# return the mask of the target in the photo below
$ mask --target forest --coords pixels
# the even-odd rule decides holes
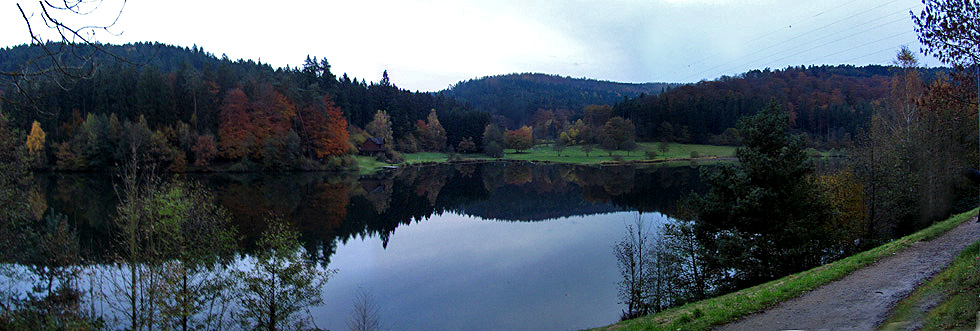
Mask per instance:
[[[577,112],[592,104],[611,105],[622,102],[625,98],[659,94],[666,89],[682,85],[674,83],[622,83],[535,73],[520,73],[485,77],[460,82],[439,93],[467,103],[478,109],[484,110],[494,115],[494,120],[505,127],[513,128],[531,124],[533,114],[540,109],[559,111]]]
[[[139,43],[117,46],[106,44],[89,65],[92,73],[88,79],[67,82],[48,80],[16,86],[12,81],[4,81],[2,108],[13,126],[36,138],[35,166],[74,171],[95,170],[127,160],[132,150],[138,150],[168,170],[181,171],[189,167],[208,169],[216,163],[233,170],[284,169],[341,169],[350,167],[353,145],[366,139],[363,129],[379,109],[390,115],[390,129],[399,138],[415,132],[417,122],[437,110],[441,124],[450,129],[443,133],[450,144],[456,144],[465,137],[479,137],[490,116],[439,94],[411,92],[395,86],[384,72],[379,81],[369,83],[362,79],[334,75],[327,60],[308,57],[301,68],[275,68],[259,62],[218,58],[198,47],[184,48],[154,43]],[[13,70],[38,55],[39,47],[17,46],[0,51],[0,65],[6,70]]]
[[[869,130],[873,112],[885,106],[882,102],[890,94],[892,77],[900,72],[899,67],[873,65],[860,67],[841,65],[837,66],[803,66],[774,70],[754,70],[732,77],[726,75],[715,80],[680,86],[658,95],[644,95],[616,104],[613,115],[631,119],[636,124],[638,140],[660,140],[731,145],[735,144],[734,133],[726,130],[732,129],[740,118],[754,114],[772,100],[789,112],[792,131],[806,134],[808,146],[824,149],[853,147],[853,143],[860,134]],[[929,82],[940,74],[949,73],[949,68],[920,68],[922,79]]]
[[[34,168],[73,171],[94,171],[119,164],[136,153],[168,171],[354,170],[356,161],[351,157],[368,138],[378,138],[384,146],[377,159],[394,164],[403,160],[402,154],[423,151],[472,153],[479,151],[498,158],[506,147],[519,152],[547,142],[557,150],[578,144],[584,149],[633,150],[637,141],[652,141],[736,145],[738,133],[734,128],[738,118],[753,114],[773,99],[790,113],[792,131],[805,134],[807,146],[822,149],[846,149],[854,146],[857,138],[871,128],[871,116],[891,92],[891,81],[900,70],[894,66],[818,66],[755,70],[737,76],[685,85],[659,83],[629,84],[537,74],[512,74],[464,81],[440,92],[413,92],[398,87],[384,71],[377,82],[332,73],[328,59],[307,56],[302,66],[279,68],[250,60],[231,60],[196,47],[187,48],[154,43],[107,45],[84,68],[92,73],[85,79],[70,81],[40,80],[29,85],[3,81],[1,106],[11,125],[30,137]],[[0,70],[12,71],[39,55],[40,47],[17,46],[0,50]],[[925,81],[947,74],[950,69],[920,69]]]

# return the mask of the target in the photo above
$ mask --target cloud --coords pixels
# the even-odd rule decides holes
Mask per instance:
[[[308,55],[328,58],[335,72],[376,81],[386,69],[398,86],[415,90],[437,91],[455,82],[481,76],[521,72],[536,72],[630,82],[666,81],[685,82],[739,73],[757,68],[820,63],[887,63],[902,43],[918,49],[910,20],[902,19],[920,3],[915,0],[857,2],[842,0],[820,1],[671,0],[547,1],[540,0],[460,1],[431,0],[317,1],[235,2],[176,0],[128,2],[117,27],[123,36],[99,35],[99,41],[113,43],[156,41],[188,47],[195,44],[218,55],[257,60],[276,66],[298,66]],[[0,45],[15,45],[30,41],[15,6],[0,7],[0,28],[13,32],[0,36]],[[925,64],[937,64],[934,60],[924,59]],[[862,30],[868,31],[846,38],[842,38]]]

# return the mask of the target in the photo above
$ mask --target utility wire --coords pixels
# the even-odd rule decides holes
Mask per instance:
[[[801,54],[821,48],[821,47],[836,43],[843,40],[848,39],[866,32],[872,30],[879,28],[886,25],[895,23],[907,19],[903,17],[899,19],[888,22],[856,32],[852,34],[809,48],[799,52],[794,53],[772,61],[769,63],[775,64],[779,62]],[[835,55],[843,52],[837,52],[839,53],[834,53]],[[903,32],[899,34],[904,34],[907,32]]]
[[[776,44],[758,50],[754,52],[734,59],[701,71],[687,80],[689,80],[703,76],[708,73],[717,71],[716,69],[731,65],[731,64],[749,57],[755,56],[760,53],[766,52],[774,48],[778,47],[807,35],[813,34],[828,27],[833,26],[839,23],[891,4],[901,0],[893,0],[870,8],[832,22],[811,30],[802,33]],[[893,14],[887,16],[895,15]]]
[[[783,30],[791,29],[793,25],[791,24],[784,24],[778,28],[758,35],[752,39],[745,42],[747,45],[763,39]],[[715,55],[709,54],[702,57],[683,66],[672,71],[671,74],[678,73],[676,72],[682,68],[689,68],[707,60],[712,58]],[[820,16],[826,13],[844,8],[847,6],[838,6],[840,7],[835,7],[829,10],[823,10],[811,16],[802,16],[789,22],[793,22],[802,19],[812,19]],[[686,52],[690,52],[694,50],[694,48],[689,46]],[[798,26],[805,26],[806,24],[801,25],[797,23]],[[850,2],[854,4],[858,2]]]

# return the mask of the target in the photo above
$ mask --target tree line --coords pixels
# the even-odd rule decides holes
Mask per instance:
[[[654,95],[679,84],[663,83],[622,83],[535,73],[522,73],[483,77],[460,82],[439,93],[469,104],[475,108],[487,111],[494,116],[494,121],[505,128],[510,129],[532,124],[531,119],[536,111],[544,109],[559,111],[581,112],[584,107],[590,105],[611,105],[622,101],[627,97],[634,97],[642,95]]]
[[[409,139],[418,133],[417,120],[426,118],[435,110],[447,130],[443,134],[448,144],[457,145],[461,140],[479,138],[490,116],[445,96],[403,90],[390,82],[386,71],[378,82],[333,75],[326,59],[308,58],[301,67],[274,68],[260,62],[218,58],[200,48],[184,48],[158,44],[139,43],[119,46],[102,45],[106,49],[127,62],[112,61],[105,55],[96,58],[107,63],[94,66],[90,79],[65,83],[54,80],[41,80],[19,92],[10,81],[0,82],[4,97],[0,106],[14,126],[26,130],[37,126],[33,152],[40,154],[36,166],[70,170],[89,170],[115,165],[126,159],[125,153],[114,149],[132,149],[135,142],[143,152],[154,154],[163,167],[178,171],[191,166],[207,170],[222,166],[234,170],[263,169],[339,169],[351,167],[356,145],[364,140],[362,130],[380,109],[389,115],[394,138]],[[38,47],[19,46],[0,50],[0,66],[16,66],[19,60],[32,58]]]
[[[732,129],[740,118],[754,114],[773,100],[789,113],[792,131],[805,134],[808,146],[820,148],[849,148],[859,136],[869,130],[871,117],[875,110],[888,95],[891,77],[900,71],[898,67],[874,65],[859,67],[849,65],[788,67],[778,70],[754,70],[735,76],[724,76],[715,80],[676,87],[657,95],[646,95],[626,100],[616,104],[614,114],[632,120],[637,126],[638,139],[646,141],[654,140],[731,145],[736,143]],[[943,68],[920,69],[924,77],[930,79],[949,71]]]

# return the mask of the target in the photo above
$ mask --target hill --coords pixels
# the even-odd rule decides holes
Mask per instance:
[[[585,105],[600,104],[612,105],[623,100],[627,97],[635,97],[643,95],[654,95],[679,84],[663,83],[623,83],[580,78],[575,78],[535,73],[506,74],[505,75],[491,76],[460,82],[438,93],[469,104],[473,107],[506,119],[507,125],[511,127],[529,124],[531,116],[537,109],[566,110],[580,113]]]
[[[898,71],[897,67],[876,65],[864,66],[839,65],[829,66],[789,67],[777,70],[754,70],[732,77],[726,76],[715,80],[680,86],[659,95],[644,95],[620,102],[614,108],[613,114],[633,120],[639,140],[664,140],[682,142],[725,144],[733,144],[732,133],[725,133],[743,116],[752,115],[773,100],[789,113],[795,131],[806,134],[811,140],[811,146],[834,148],[844,147],[860,133],[868,129],[873,110],[885,102],[891,91],[892,78]],[[920,69],[923,81],[930,81],[937,75],[948,72],[948,68]]]

